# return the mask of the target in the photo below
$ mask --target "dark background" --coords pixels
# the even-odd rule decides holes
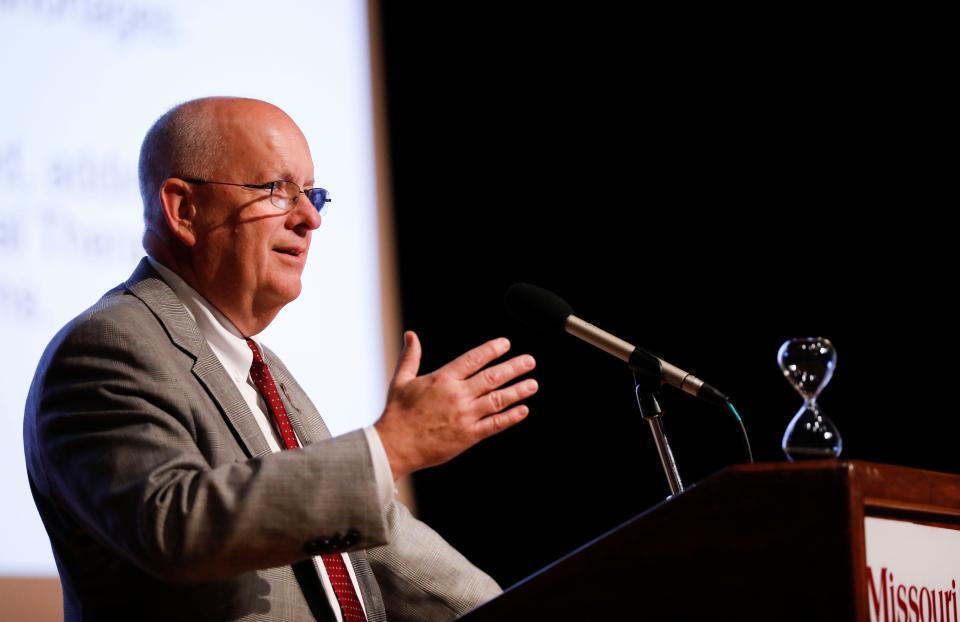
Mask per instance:
[[[418,332],[424,345],[423,371],[430,371],[490,337],[508,335],[516,351],[534,354],[541,388],[526,422],[415,478],[421,517],[506,586],[664,499],[668,490],[650,433],[636,408],[631,375],[622,363],[571,338],[539,335],[514,322],[503,310],[503,293],[512,282],[534,282],[563,296],[583,318],[696,374],[730,395],[747,425],[757,461],[782,461],[781,436],[802,401],[784,380],[775,361],[780,343],[794,336],[830,337],[838,352],[838,370],[819,402],[843,435],[845,457],[960,473],[955,410],[953,232],[946,224],[953,206],[929,190],[939,174],[937,100],[919,43],[890,20],[797,8],[761,13],[704,12],[690,7],[623,12],[600,5],[562,11],[555,3],[519,12],[516,6],[386,3],[381,6],[403,325]],[[745,458],[736,424],[726,413],[666,387],[660,394],[670,440],[687,486]]]

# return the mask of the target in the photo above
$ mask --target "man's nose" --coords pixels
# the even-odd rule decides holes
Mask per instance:
[[[315,230],[321,225],[322,219],[317,209],[310,201],[306,194],[301,193],[298,197],[288,215],[288,222],[292,221],[291,228],[302,227],[311,230]]]

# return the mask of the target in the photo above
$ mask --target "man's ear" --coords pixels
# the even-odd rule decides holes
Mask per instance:
[[[172,235],[187,247],[193,247],[196,243],[196,220],[197,211],[191,199],[191,185],[181,179],[175,178],[168,178],[162,184],[159,191],[160,205],[168,228]]]

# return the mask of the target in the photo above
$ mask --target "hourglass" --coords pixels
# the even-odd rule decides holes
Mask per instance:
[[[795,460],[839,457],[842,450],[842,440],[836,426],[822,412],[816,399],[831,379],[837,360],[836,350],[828,339],[820,337],[792,338],[781,345],[778,354],[778,363],[785,377],[804,400],[803,405],[787,426],[782,442],[782,447],[788,459]]]

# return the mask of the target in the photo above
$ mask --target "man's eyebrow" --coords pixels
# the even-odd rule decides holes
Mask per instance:
[[[297,183],[293,175],[290,171],[284,170],[277,179],[287,181],[291,181]],[[311,178],[306,181],[304,187],[308,188],[312,187],[315,182],[315,178]]]

